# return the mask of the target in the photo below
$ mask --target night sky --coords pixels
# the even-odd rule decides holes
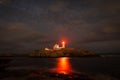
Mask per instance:
[[[33,50],[40,49],[44,49],[45,47],[52,48],[52,46],[56,43],[60,43],[61,40],[65,40],[67,43],[67,47],[73,47],[79,49],[84,49],[91,50],[97,53],[120,53],[120,0],[0,0],[0,52],[29,52]]]

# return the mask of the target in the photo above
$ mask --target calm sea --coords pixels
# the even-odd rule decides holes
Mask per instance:
[[[66,69],[68,66],[66,68],[66,65],[68,65],[72,68],[69,69],[71,69],[78,72],[82,72],[94,74],[102,74],[112,76],[120,79],[119,74],[120,76],[120,57],[106,57],[102,58],[98,57],[93,57],[87,58],[89,57],[73,58],[67,58],[67,59],[66,61],[65,57],[61,58],[38,58],[24,57],[0,57],[3,58],[9,59],[7,58],[13,59],[10,63],[10,64],[7,68],[7,70],[22,70],[21,72],[21,74],[23,70],[23,74],[25,70],[30,71],[38,70],[42,69],[45,70],[50,69],[48,70],[55,68],[60,67],[58,66],[65,66]],[[59,61],[57,60],[59,59]],[[63,68],[65,67],[61,67]]]

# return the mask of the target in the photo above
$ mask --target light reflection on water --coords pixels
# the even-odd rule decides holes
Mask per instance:
[[[73,69],[71,65],[68,57],[60,57],[62,58],[57,58],[57,61],[56,66],[53,70],[54,72],[59,73],[65,74],[69,74],[74,71],[73,70]]]
[[[55,74],[55,76],[57,72],[58,73],[57,75],[61,74],[62,72],[62,74],[73,75],[77,73],[79,74],[80,72],[80,74],[84,73],[90,76],[96,80],[118,80],[120,79],[119,74],[120,72],[120,64],[119,66],[120,58],[118,57],[114,57],[102,58],[98,57],[88,58],[71,58],[67,57],[55,58],[36,58],[20,57],[2,57],[0,58],[9,59],[7,58],[13,59],[13,61],[9,63],[11,64],[5,69],[8,70],[7,74],[10,74],[9,77],[13,76],[15,73],[15,75],[24,74],[26,75],[31,74],[29,75],[34,74],[39,76],[42,74],[40,73],[49,72],[50,69],[50,74],[52,74],[51,71],[55,72]],[[90,74],[88,73],[92,73],[92,75]],[[119,78],[119,79],[117,79],[115,78]],[[52,67],[52,71],[51,69]],[[11,80],[13,80],[12,78]],[[14,80],[16,80],[15,78]],[[53,66],[54,65],[56,66]],[[5,74],[6,76],[6,73]]]

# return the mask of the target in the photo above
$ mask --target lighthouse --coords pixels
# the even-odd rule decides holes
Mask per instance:
[[[62,48],[65,48],[65,43],[66,42],[62,41]]]

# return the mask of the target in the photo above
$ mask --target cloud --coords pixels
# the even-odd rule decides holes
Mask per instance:
[[[53,12],[59,12],[65,10],[67,6],[67,3],[65,1],[61,0],[58,0],[53,3],[49,5],[49,10]]]
[[[120,30],[119,32],[120,28],[120,27],[118,27],[114,26],[116,27],[112,26],[114,27],[109,26],[111,27],[106,26],[108,27],[103,27],[103,33],[110,34],[116,34],[120,35]]]
[[[70,40],[72,40],[79,43],[87,43],[98,42],[107,41],[116,40],[120,40],[119,36],[120,34],[119,27],[120,29],[119,25],[116,24],[118,23],[116,23],[111,22],[110,24],[109,20],[107,23],[107,21],[103,23],[99,22],[101,23],[93,24],[88,24],[82,21],[77,21],[79,22],[75,21],[70,21],[70,23],[63,24],[57,25],[55,26],[58,26],[54,28],[54,30],[59,37],[65,37],[69,39]]]
[[[109,41],[103,41],[90,43],[84,44],[79,45],[81,46],[77,45],[80,47],[84,48],[95,51],[95,52],[100,53],[119,53],[120,51],[119,46],[120,48],[120,40],[111,40]]]
[[[0,7],[3,6],[5,6],[11,3],[13,0],[0,0]]]
[[[99,11],[100,9],[102,13],[103,11],[104,15],[105,13],[109,15],[112,14],[119,14],[120,12],[119,13],[120,8],[119,3],[120,1],[118,0],[108,0],[110,1],[105,0],[107,1],[102,1],[102,2],[101,6],[99,3]]]
[[[4,23],[6,24],[2,24],[1,28],[0,26],[1,30],[1,35],[3,38],[4,39],[9,39],[7,40],[12,39],[10,40],[14,39],[13,40],[21,39],[24,38],[22,39],[26,38],[39,36],[40,38],[44,38],[44,35],[41,33],[33,30],[26,25],[25,24],[17,23]]]
[[[47,36],[42,33],[36,31],[28,27],[27,25],[19,23],[1,23],[0,26],[0,38],[1,36],[0,41],[0,45],[1,43],[0,48],[1,49],[7,49],[16,50],[18,49],[29,48],[25,46],[32,45],[28,47],[30,47],[35,44],[36,44],[37,41],[41,41],[45,39],[46,37]]]

